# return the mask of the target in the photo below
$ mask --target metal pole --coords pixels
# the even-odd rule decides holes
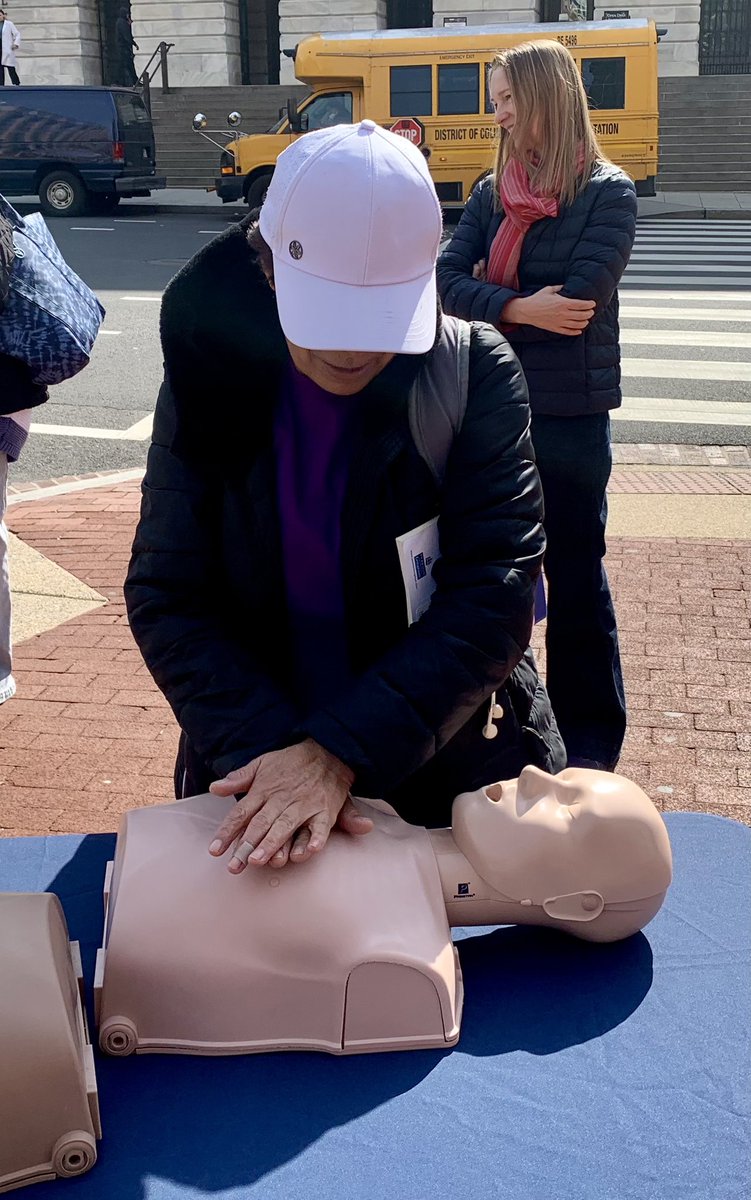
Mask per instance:
[[[141,77],[141,81],[143,89],[143,100],[150,117],[151,115],[151,107],[150,80],[148,70],[145,70]]]
[[[163,41],[159,45],[162,79],[162,90],[164,94],[169,93],[168,58],[168,53],[171,46]]]

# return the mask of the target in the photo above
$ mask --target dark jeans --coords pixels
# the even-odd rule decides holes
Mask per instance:
[[[12,84],[16,86],[20,86],[20,80],[17,71],[15,67],[2,65],[0,68],[0,86],[5,86],[5,72],[8,71]]]
[[[615,614],[603,563],[607,514],[606,487],[611,468],[610,425],[608,413],[571,417],[532,415],[532,436],[544,494],[547,543],[544,566],[548,586],[547,657],[546,683],[549,696],[570,760],[589,760],[612,770],[618,761],[626,727],[626,709]]]

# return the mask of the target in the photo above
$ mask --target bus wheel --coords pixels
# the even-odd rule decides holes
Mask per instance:
[[[38,192],[42,211],[45,216],[79,216],[85,213],[88,205],[89,195],[85,186],[80,178],[72,173],[64,170],[51,171],[41,182]]]
[[[256,177],[248,186],[245,193],[246,203],[250,209],[260,207],[265,199],[267,191],[274,172],[267,172]]]

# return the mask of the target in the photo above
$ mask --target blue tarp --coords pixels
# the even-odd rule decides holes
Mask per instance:
[[[751,1090],[751,829],[717,817],[677,813],[667,817],[674,853],[675,881],[662,911],[644,933],[613,946],[586,945],[549,932],[515,928],[457,931],[467,994],[461,1040],[452,1052],[422,1051],[341,1058],[299,1053],[227,1058],[136,1056],[125,1060],[96,1058],[104,1134],[96,1167],[86,1176],[20,1190],[13,1195],[59,1200],[180,1200],[227,1195],[235,1200],[666,1200],[747,1200],[751,1193],[749,1097]],[[72,938],[80,940],[89,992],[101,929],[101,893],[105,862],[113,855],[112,835],[0,840],[0,891],[55,891],[63,902]]]

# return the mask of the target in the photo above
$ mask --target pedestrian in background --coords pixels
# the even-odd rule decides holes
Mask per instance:
[[[16,685],[12,674],[11,601],[8,561],[8,539],[4,518],[7,501],[8,464],[18,458],[28,433],[32,409],[46,401],[48,397],[46,388],[33,382],[30,368],[20,360],[0,353],[0,705],[15,695]],[[0,214],[0,323],[3,318],[15,253],[10,222]]]
[[[630,257],[638,208],[634,185],[625,173],[606,159],[593,133],[585,91],[572,55],[556,42],[540,40],[516,46],[497,55],[489,68],[489,92],[500,134],[494,173],[477,184],[438,266],[438,284],[445,311],[464,318],[485,320],[505,332],[520,360],[527,379],[532,413],[532,437],[544,495],[547,545],[544,566],[548,586],[547,687],[571,765],[613,769],[618,761],[626,726],[626,709],[615,614],[605,570],[606,487],[611,467],[609,411],[621,405],[617,285]]]
[[[17,70],[16,52],[21,46],[21,37],[19,31],[12,21],[8,19],[4,9],[0,9],[0,85],[5,85],[5,74],[7,70],[13,85],[20,86],[20,81]]]
[[[117,75],[116,84],[131,87],[136,86],[138,80],[135,68],[133,51],[140,48],[133,38],[130,12],[128,6],[122,6],[116,22],[116,39]]]

